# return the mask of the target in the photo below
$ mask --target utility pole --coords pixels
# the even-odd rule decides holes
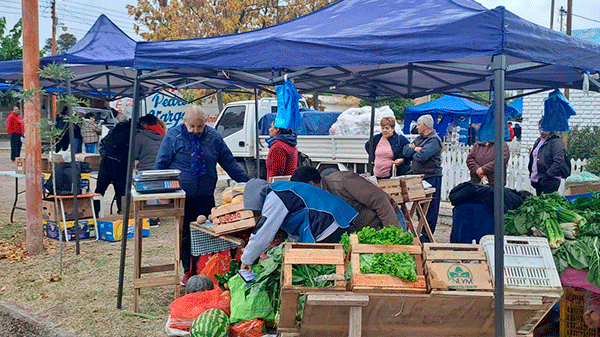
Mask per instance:
[[[41,168],[41,141],[38,126],[41,114],[39,89],[40,85],[38,70],[39,66],[39,41],[38,0],[22,0],[23,48],[23,85],[25,90],[35,90],[34,98],[24,102],[25,139],[26,193],[26,241],[27,251],[30,256],[40,254],[43,250],[42,201]]]
[[[560,32],[564,31],[563,30],[563,17],[566,13],[565,8],[561,6],[560,10],[559,8],[560,18]]]
[[[549,29],[553,30],[554,10],[555,6],[555,0],[552,0],[551,3],[550,23]]]
[[[52,0],[51,2],[52,14],[52,44],[51,48],[52,50],[52,55],[56,55],[56,30],[57,26],[56,7],[56,0]],[[50,95],[51,107],[51,111],[50,116],[51,114],[53,120],[56,116],[57,110],[57,105],[56,96],[54,95]]]
[[[566,30],[566,34],[570,36],[572,32],[572,10],[573,12],[572,4],[572,0],[567,0],[567,11]],[[565,145],[566,146],[568,146],[568,132],[564,132],[563,134],[562,132],[562,138]],[[564,94],[567,100],[569,99],[569,90],[570,89],[566,88]]]

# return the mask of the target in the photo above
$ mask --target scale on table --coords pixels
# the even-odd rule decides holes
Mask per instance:
[[[174,169],[168,169],[164,170],[153,170],[143,171],[133,177],[135,190],[139,193],[166,193],[181,190],[181,187],[179,181],[180,170]]]

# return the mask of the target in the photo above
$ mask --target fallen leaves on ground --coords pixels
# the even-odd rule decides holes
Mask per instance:
[[[26,245],[25,243],[16,243],[12,242],[0,241],[0,259],[8,259],[11,263],[20,261],[24,261],[30,259],[30,257],[27,252]]]

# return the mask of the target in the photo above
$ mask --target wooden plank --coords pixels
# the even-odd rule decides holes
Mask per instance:
[[[255,222],[254,218],[249,218],[251,219],[246,219],[234,222],[230,222],[216,225],[214,226],[214,230],[217,235],[220,235],[230,233],[238,232],[249,228],[253,228],[255,226]]]
[[[415,293],[425,293],[427,290],[426,280],[424,275],[419,275],[416,282],[406,282],[395,276],[384,274],[353,274],[351,279],[352,281],[352,290],[356,292],[385,292],[396,293],[400,292]]]
[[[339,249],[333,250],[328,250],[325,252],[321,252],[317,249],[295,249],[287,251],[284,255],[283,259],[283,263],[288,264],[317,264],[330,265],[343,264],[345,256],[343,249]]]
[[[181,198],[185,199],[186,193],[182,190],[173,192],[165,193],[147,193],[149,194],[140,193],[132,189],[131,196],[133,201],[142,201],[158,199],[176,199]]]
[[[308,294],[306,298],[305,304],[319,306],[317,305],[330,306],[364,306],[368,305],[369,301],[369,295],[341,294]]]
[[[433,243],[426,243],[423,247],[426,261],[439,260],[460,260],[483,261],[487,261],[485,253],[480,245],[466,244],[455,244]]]
[[[238,203],[234,203],[212,208],[211,213],[214,217],[222,216],[223,215],[244,210],[244,204],[245,203],[242,202]]]
[[[164,276],[148,278],[134,279],[134,288],[140,288],[151,287],[171,285],[177,285],[180,281],[178,275],[172,275],[168,276]]]
[[[154,265],[150,266],[142,266],[140,269],[141,274],[150,273],[172,271],[176,268],[174,263],[169,263],[171,264]]]
[[[349,307],[349,331],[348,336],[351,337],[361,337],[362,323],[362,307],[359,306],[355,307],[357,306],[353,307]]]
[[[298,292],[289,292],[282,289],[280,296],[281,297],[280,302],[280,318],[278,324],[278,329],[296,329],[296,315],[298,304]]]
[[[214,225],[219,224],[237,221],[249,218],[253,218],[254,216],[253,212],[249,210],[243,210],[241,211],[229,213],[221,216],[216,217],[213,221]]]
[[[358,244],[354,246],[352,251],[355,253],[383,254],[390,253],[394,253],[407,252],[411,254],[421,254],[423,249],[419,246],[411,245],[391,245],[369,244]]]
[[[178,209],[167,209],[163,208],[161,209],[151,209],[143,210],[139,212],[139,216],[143,218],[158,217],[175,217],[184,216],[184,209],[176,208]]]
[[[245,244],[244,240],[240,238],[234,236],[223,234],[219,235],[214,232],[214,228],[212,227],[208,227],[200,225],[196,222],[192,222],[191,224],[190,222],[190,229],[193,230],[198,230],[213,236],[217,237],[235,244],[239,246],[244,246]]]

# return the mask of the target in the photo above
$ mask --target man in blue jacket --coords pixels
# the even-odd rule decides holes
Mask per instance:
[[[198,105],[192,105],[186,109],[182,124],[172,127],[165,135],[161,143],[154,166],[155,169],[177,169],[181,171],[179,179],[181,186],[186,193],[184,221],[181,242],[181,259],[185,273],[182,282],[184,286],[190,276],[191,241],[189,224],[197,219],[200,214],[207,216],[215,205],[214,192],[218,177],[216,169],[217,162],[235,182],[247,182],[249,178],[237,163],[231,152],[218,132],[211,127],[206,125],[206,114]]]
[[[340,198],[322,189],[306,183],[289,181],[277,181],[269,185],[267,181],[258,179],[251,179],[245,187],[244,200],[245,209],[254,211],[259,214],[258,220],[241,257],[241,269],[250,270],[253,263],[269,246],[279,229],[285,231],[289,237],[299,242],[313,243],[320,242],[337,243],[358,214],[353,208]]]
[[[430,114],[418,117],[417,124],[419,135],[412,143],[404,146],[403,151],[404,156],[412,159],[412,174],[424,174],[424,180],[433,186],[436,190],[428,210],[426,218],[433,234],[436,227],[439,211],[441,192],[442,174],[441,157],[442,145],[441,140],[433,128],[433,119]],[[431,240],[423,230],[422,242],[428,242]]]

